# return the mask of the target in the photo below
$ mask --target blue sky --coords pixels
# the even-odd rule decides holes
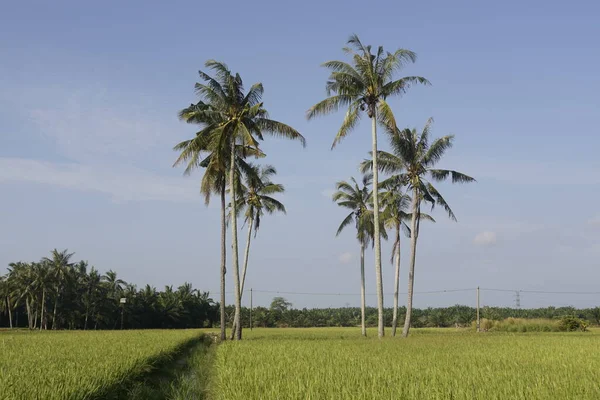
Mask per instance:
[[[195,133],[193,128],[178,121],[176,111],[196,100],[192,88],[206,59],[223,60],[249,84],[260,80],[265,85],[265,104],[272,117],[294,126],[307,137],[308,146],[268,138],[262,147],[279,172],[277,181],[285,185],[288,215],[266,218],[252,249],[247,286],[269,291],[359,293],[358,245],[350,231],[335,239],[335,231],[345,213],[329,200],[335,181],[358,175],[357,163],[366,157],[371,144],[369,126],[365,123],[332,152],[330,146],[343,114],[306,122],[305,111],[323,97],[327,71],[318,66],[326,60],[344,58],[341,49],[350,33],[358,33],[363,41],[392,50],[401,46],[418,52],[419,61],[402,72],[427,77],[434,85],[413,88],[402,98],[391,101],[400,126],[421,127],[430,116],[435,117],[435,135],[456,134],[455,146],[439,166],[460,170],[477,178],[478,184],[463,186],[440,185],[460,222],[452,223],[436,210],[437,224],[425,226],[420,237],[416,277],[416,291],[481,287],[533,290],[597,291],[600,277],[600,213],[596,205],[600,192],[597,127],[600,55],[598,48],[600,6],[595,2],[425,2],[402,4],[395,2],[275,2],[77,2],[3,3],[0,23],[0,274],[10,261],[39,259],[55,247],[69,249],[101,270],[115,269],[127,281],[158,286],[189,281],[201,289],[214,291],[218,288],[219,228],[217,203],[206,208],[198,194],[199,173],[187,178],[171,166],[176,156],[171,146]],[[594,304],[594,296],[523,294],[522,306]],[[416,295],[416,306],[473,304],[473,291],[435,295]],[[285,296],[297,306],[358,305],[358,296]],[[513,304],[513,293],[483,292],[483,304]],[[374,292],[373,262],[368,253],[368,292]],[[385,263],[385,292],[391,292],[392,265]],[[256,303],[267,303],[273,293],[256,294]],[[402,262],[405,273],[409,250],[406,242]],[[390,242],[383,245],[383,259],[389,259]]]

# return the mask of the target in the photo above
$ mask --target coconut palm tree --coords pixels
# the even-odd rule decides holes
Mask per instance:
[[[373,172],[373,191],[375,239],[375,263],[378,304],[378,337],[384,337],[384,320],[383,287],[381,265],[381,249],[379,231],[379,214],[377,148],[377,124],[383,125],[387,131],[396,130],[396,122],[386,98],[396,95],[401,95],[414,83],[429,84],[425,77],[409,76],[394,80],[395,73],[407,64],[416,62],[416,53],[405,49],[398,49],[393,53],[385,52],[381,45],[373,55],[370,46],[363,45],[357,35],[352,35],[348,41],[349,47],[343,50],[352,57],[352,64],[340,61],[328,61],[322,65],[332,71],[326,86],[327,93],[329,97],[310,108],[307,113],[308,119],[334,112],[343,107],[347,107],[345,118],[334,140],[332,149],[357,126],[361,117],[361,111],[365,111],[371,120],[371,125],[373,161],[375,165]]]
[[[4,276],[0,276],[0,312],[4,313],[5,312],[7,313],[9,321],[9,327],[11,328],[13,327],[12,312],[12,307],[11,296],[12,294],[11,283],[8,275]]]
[[[249,258],[251,240],[253,230],[255,238],[261,223],[261,218],[265,213],[270,214],[277,212],[287,213],[285,207],[280,201],[271,196],[285,192],[283,185],[271,182],[271,177],[277,173],[276,168],[270,165],[260,166],[249,164],[244,174],[244,182],[240,187],[240,194],[238,197],[237,206],[238,214],[244,212],[247,229],[247,233],[241,278],[240,289],[240,300],[243,296],[243,293]],[[240,316],[234,316],[234,323],[239,320]],[[238,327],[234,327],[234,331]]]
[[[43,257],[42,262],[47,263],[52,271],[53,275],[55,297],[53,314],[52,325],[53,330],[57,330],[57,310],[58,304],[62,290],[67,283],[69,273],[69,269],[74,265],[70,261],[75,253],[68,253],[67,249],[60,252],[56,249],[51,251],[51,257]]]
[[[228,165],[229,160],[226,155],[217,156],[216,152],[220,151],[227,153],[229,149],[225,146],[213,148],[209,147],[210,143],[204,135],[203,131],[199,131],[195,138],[181,142],[175,146],[174,150],[181,152],[173,167],[186,162],[185,175],[189,175],[195,169],[199,167],[205,168],[205,172],[201,181],[201,192],[205,198],[205,204],[208,205],[213,194],[219,194],[221,209],[221,258],[220,273],[221,281],[221,300],[220,305],[221,327],[221,341],[226,339],[225,287],[226,263],[226,188]],[[266,155],[259,150],[249,146],[237,145],[237,153],[236,166],[246,172],[249,168],[243,158],[250,155],[260,159]],[[190,123],[206,124],[196,116],[204,112],[203,101],[180,111],[180,118]],[[207,154],[203,160],[203,154]]]
[[[221,299],[220,303],[221,335],[221,341],[226,339],[225,285],[226,267],[226,186],[229,160],[228,156],[229,148],[224,142],[213,146],[206,130],[209,125],[205,111],[211,106],[202,100],[196,104],[193,104],[179,112],[179,118],[188,123],[199,124],[203,129],[196,133],[195,137],[181,142],[175,146],[173,150],[181,152],[173,167],[186,163],[184,175],[190,175],[192,171],[200,167],[205,169],[201,183],[200,191],[204,196],[206,205],[209,205],[211,196],[216,193],[220,196],[221,246],[220,285]],[[236,168],[249,170],[243,158],[250,156],[261,158],[265,156],[259,149],[244,145],[236,145],[237,151]],[[196,91],[208,90],[205,84],[196,83]],[[201,79],[208,80],[207,75],[200,71]]]
[[[449,135],[430,141],[430,133],[433,120],[429,119],[420,134],[414,129],[398,130],[390,135],[390,140],[392,152],[379,151],[376,156],[379,160],[378,168],[385,173],[398,174],[388,180],[394,181],[398,184],[406,183],[412,192],[411,241],[411,246],[408,289],[407,310],[402,337],[408,337],[411,322],[416,252],[421,217],[421,203],[428,202],[432,208],[436,205],[441,206],[452,220],[456,221],[455,215],[441,194],[430,181],[441,182],[450,178],[452,183],[466,183],[475,181],[473,178],[457,171],[433,168],[441,159],[446,151],[453,146],[454,135]],[[369,170],[375,163],[365,163],[362,170]]]
[[[331,198],[340,206],[352,210],[341,223],[336,233],[336,237],[348,226],[354,222],[360,247],[361,273],[361,334],[366,337],[365,310],[366,306],[365,291],[364,252],[369,243],[373,243],[375,234],[374,221],[373,199],[372,192],[368,189],[372,182],[372,174],[365,174],[362,178],[362,186],[352,177],[350,182],[342,181],[336,183],[336,191]],[[379,231],[382,236],[387,239],[387,235],[384,228],[380,227]]]
[[[393,178],[388,185],[386,181],[382,182],[382,186],[387,188],[388,190],[382,194],[382,203],[384,206],[383,216],[386,228],[394,229],[395,234],[391,260],[395,265],[394,290],[394,299],[392,325],[392,329],[391,333],[392,337],[396,336],[398,313],[399,279],[400,275],[401,247],[401,238],[400,231],[404,230],[408,237],[410,237],[410,229],[406,223],[411,217],[411,213],[409,212],[410,196],[403,192],[403,185],[396,184],[397,180]],[[433,218],[427,214],[421,213],[420,218],[435,222]]]
[[[305,140],[301,134],[290,126],[268,118],[268,114],[262,103],[263,87],[261,83],[256,83],[246,92],[240,75],[232,73],[224,63],[210,60],[204,65],[215,73],[214,78],[200,70],[200,74],[205,84],[196,83],[196,91],[202,99],[195,107],[194,113],[187,118],[191,122],[202,124],[203,128],[197,135],[195,146],[199,149],[211,149],[214,163],[220,168],[229,167],[228,174],[231,210],[232,254],[235,306],[239,318],[241,307],[237,228],[236,193],[236,161],[238,145],[258,150],[259,140],[263,140],[263,134],[269,134],[290,139],[300,140],[304,146]],[[241,339],[241,331],[239,328],[235,334],[236,339]],[[229,162],[225,161],[228,152]]]
[[[82,297],[82,301],[85,308],[84,326],[83,329],[87,331],[89,316],[94,315],[98,304],[101,298],[101,290],[102,276],[93,266],[89,273],[84,276],[83,283],[84,293]]]

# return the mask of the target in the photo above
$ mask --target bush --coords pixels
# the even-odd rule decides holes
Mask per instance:
[[[579,331],[587,331],[588,322],[582,319],[578,318],[574,316],[565,316],[560,319],[559,324],[559,330],[568,332]]]
[[[565,316],[560,319],[539,319],[511,318],[500,320],[481,319],[480,326],[481,331],[494,331],[518,333],[533,332],[564,332],[587,331],[588,322],[573,316]],[[472,328],[476,330],[476,322],[472,322]]]

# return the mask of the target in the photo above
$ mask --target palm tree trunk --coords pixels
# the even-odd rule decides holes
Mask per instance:
[[[376,283],[378,302],[378,335],[380,339],[384,336],[384,310],[383,287],[382,276],[381,255],[381,251],[379,217],[378,180],[377,147],[377,124],[375,107],[373,107],[372,120],[372,147],[373,169],[373,200],[374,222],[374,241],[375,261]]]
[[[41,309],[40,326],[40,330],[44,329],[43,328],[44,314],[45,305],[44,307],[45,301],[45,289],[44,287],[41,302]]]
[[[239,266],[237,228],[237,218],[235,180],[235,138],[231,138],[231,145],[230,174],[229,178],[230,188],[231,216],[232,238],[232,260],[234,280],[235,313],[234,323],[236,326],[235,334],[234,336],[235,340],[241,340],[241,331],[239,322],[239,318],[241,310],[240,287]]]
[[[226,265],[226,211],[225,188],[224,180],[221,189],[221,275],[220,295],[221,299],[220,303],[220,314],[221,336],[222,341],[226,341],[226,326],[225,303],[225,287]]]
[[[29,303],[29,298],[26,297],[26,308],[28,319],[28,328],[31,329],[32,327],[32,323],[31,319],[32,319],[31,311],[31,307]]]
[[[12,330],[13,326],[12,315],[11,309],[11,306],[10,297],[7,296],[6,300],[7,304],[9,319],[9,326]]]
[[[240,302],[243,297],[244,286],[248,263],[251,239],[252,235],[251,236],[253,225],[253,219],[251,215],[248,224],[248,228],[247,239],[246,243],[243,263],[241,283],[240,286]],[[241,316],[236,314],[234,318],[234,323],[233,330],[234,332],[237,328],[235,321],[239,320],[241,324]],[[243,328],[240,326],[240,330]]]
[[[417,188],[413,188],[412,220],[411,225],[411,244],[410,265],[408,281],[408,294],[406,316],[402,336],[407,337],[409,333],[411,322],[412,309],[415,265],[416,256],[417,240],[419,232],[418,233],[419,205],[419,194]]]
[[[57,314],[57,307],[59,296],[59,290],[61,290],[57,287],[56,289],[57,293],[54,305],[53,315],[52,324],[52,330],[56,330],[57,328],[57,324],[56,320]]]
[[[399,285],[400,263],[400,249],[401,251],[400,242],[400,224],[399,221],[396,225],[396,236],[395,240],[396,244],[395,255],[395,262],[394,301],[393,311],[392,332],[392,336],[394,337],[396,333],[397,325],[398,307]]]
[[[361,243],[361,301],[361,334],[366,337],[367,336],[365,318],[366,309],[365,292],[365,278],[364,257],[365,247],[364,243]]]

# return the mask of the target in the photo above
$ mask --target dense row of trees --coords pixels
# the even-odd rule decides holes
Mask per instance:
[[[361,307],[293,309],[290,304],[276,297],[270,307],[257,307],[252,310],[252,327],[352,327],[361,325]],[[571,307],[550,307],[534,309],[519,309],[504,307],[482,307],[480,317],[495,320],[502,320],[509,317],[520,318],[541,318],[556,319],[566,316],[575,316],[586,320],[593,324],[600,325],[600,307],[584,309],[578,309]],[[468,306],[456,305],[451,307],[418,309],[413,309],[411,325],[415,327],[469,327],[476,318],[476,309]],[[366,307],[365,311],[366,327],[378,327],[378,308]],[[385,326],[391,326],[394,318],[394,308],[384,308],[384,320]],[[242,312],[243,327],[249,327],[250,321],[250,309],[243,307]],[[406,307],[399,307],[397,317],[400,321],[404,320],[407,312]],[[228,307],[229,312],[233,313],[233,308]]]
[[[101,329],[186,328],[211,326],[217,321],[218,309],[208,293],[193,289],[191,284],[186,283],[176,289],[168,285],[162,292],[148,285],[141,289],[118,278],[117,273],[110,270],[103,275],[85,261],[73,262],[73,252],[52,250],[51,255],[36,262],[16,262],[10,264],[6,275],[0,277],[0,326],[9,327],[27,327],[31,329]]]
[[[126,283],[113,270],[101,275],[94,267],[88,268],[88,263],[84,261],[72,262],[73,252],[53,250],[49,257],[31,263],[19,262],[10,264],[8,273],[0,278],[0,327],[10,328],[51,329],[123,329],[215,327],[220,325],[219,304],[214,303],[208,293],[193,289],[191,284],[185,283],[176,289],[169,286],[160,291],[148,285],[138,290],[135,285]],[[349,327],[363,325],[367,327],[378,326],[378,309],[370,307],[314,308],[295,309],[285,298],[275,297],[269,307],[240,308],[241,327],[249,327],[252,320],[252,327]],[[585,309],[576,309],[572,307],[525,309],[494,307],[482,307],[480,317],[495,320],[501,320],[509,317],[524,318],[559,318],[565,316],[575,316],[600,325],[600,307]],[[451,307],[419,309],[413,309],[411,326],[416,327],[462,327],[470,325],[476,319],[476,310],[472,307],[457,305]],[[405,319],[407,311],[406,307],[384,308],[384,326],[392,326],[395,319],[401,321]],[[225,323],[232,324],[236,321],[235,306],[226,306],[224,315]]]

